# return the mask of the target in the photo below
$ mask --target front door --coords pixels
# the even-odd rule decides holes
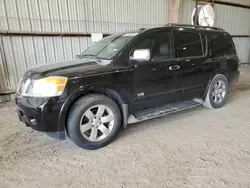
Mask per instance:
[[[181,71],[179,63],[176,58],[174,58],[175,55],[172,46],[172,35],[170,31],[163,32],[154,32],[144,36],[142,40],[136,46],[132,51],[131,54],[133,54],[133,51],[137,49],[149,49],[151,53],[151,57],[149,61],[139,62],[134,63],[134,93],[132,102],[133,110],[137,111],[164,105],[168,103],[172,103],[177,101],[180,94],[182,92],[180,82],[179,76]]]

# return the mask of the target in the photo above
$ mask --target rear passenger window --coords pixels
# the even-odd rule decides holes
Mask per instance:
[[[198,33],[196,33],[183,31],[177,33],[176,42],[178,47],[179,57],[188,57],[201,56],[205,54],[205,48],[204,50],[205,44],[203,47],[202,41],[206,42],[206,38],[202,39],[201,35]]]
[[[231,35],[226,34],[218,33],[217,34],[213,34],[212,37],[213,46],[214,52],[216,55],[222,55],[233,54],[235,51],[233,42],[230,36]]]

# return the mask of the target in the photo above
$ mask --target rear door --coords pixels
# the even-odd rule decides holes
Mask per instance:
[[[134,89],[133,104],[134,110],[143,110],[143,109],[155,107],[169,103],[176,102],[181,92],[179,76],[180,76],[180,67],[179,63],[175,57],[172,40],[172,31],[156,31],[145,35],[138,43],[131,52],[132,55],[135,49],[149,49],[151,53],[151,60],[143,62],[138,62],[134,64]]]
[[[202,31],[198,31],[187,29],[183,29],[175,31],[175,40],[177,48],[177,52],[179,59],[182,72],[181,73],[181,79],[183,91],[184,91],[181,100],[185,100],[203,96],[206,89],[206,85],[209,78],[209,74],[210,70],[209,64],[207,60],[208,52],[208,48],[207,37]]]

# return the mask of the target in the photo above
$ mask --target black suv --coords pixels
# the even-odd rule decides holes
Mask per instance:
[[[187,25],[177,25],[169,24],[163,27],[150,29],[142,29],[135,31],[115,34],[105,38],[92,46],[74,60],[51,64],[31,69],[26,72],[21,79],[17,92],[15,101],[18,106],[18,114],[21,121],[36,130],[46,132],[61,139],[65,139],[66,133],[78,146],[88,149],[95,149],[105,146],[113,140],[121,127],[125,128],[129,124],[168,114],[201,105],[211,108],[220,108],[225,104],[232,84],[239,80],[239,63],[232,37],[222,29],[218,28]]]

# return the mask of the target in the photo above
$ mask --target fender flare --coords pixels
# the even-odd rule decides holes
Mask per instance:
[[[217,74],[221,74],[225,76],[228,80],[229,84],[230,82],[230,78],[229,80],[230,76],[230,73],[228,69],[224,69],[222,70],[218,70],[214,72],[211,76],[207,85],[207,87],[203,97],[203,101],[204,100],[206,96],[209,89],[211,83],[213,79]]]
[[[97,93],[102,94],[110,98],[116,102],[121,111],[122,119],[122,124],[123,128],[126,128],[127,126],[128,114],[129,110],[128,97],[125,97],[119,94],[115,89],[116,88],[109,88],[94,86],[87,86],[83,88],[79,88],[72,93],[65,101],[60,110],[59,118],[58,123],[58,132],[62,132],[63,131],[65,132],[67,124],[66,122],[67,120],[67,116],[73,103],[83,96],[92,93]]]

